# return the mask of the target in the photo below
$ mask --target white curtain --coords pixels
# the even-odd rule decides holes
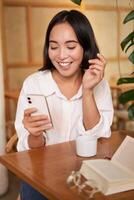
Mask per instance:
[[[1,13],[2,9],[2,3],[0,0],[0,155],[4,154],[4,150],[6,141],[5,122],[4,104],[4,90],[3,86],[4,88],[3,79],[3,73],[2,56],[2,44],[1,27],[2,27],[1,25],[2,11]],[[2,195],[7,191],[8,185],[8,175],[7,170],[1,163],[0,165],[0,195]]]

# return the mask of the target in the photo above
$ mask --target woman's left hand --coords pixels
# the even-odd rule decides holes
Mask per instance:
[[[88,70],[86,70],[84,74],[82,83],[83,85],[83,89],[87,89],[91,90],[102,80],[104,76],[104,72],[106,64],[106,60],[105,59],[101,54],[97,54],[97,58],[95,59],[93,59],[89,60],[90,65]]]

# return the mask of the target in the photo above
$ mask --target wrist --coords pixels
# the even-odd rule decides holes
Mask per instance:
[[[86,89],[88,88],[84,89],[86,88],[82,88],[83,96],[87,96],[85,95],[90,96],[94,95],[93,94],[93,90],[91,89]]]
[[[44,136],[42,135],[44,134],[37,135],[39,136],[35,135],[37,136],[30,134],[29,133],[28,139],[28,143],[30,148],[36,148],[44,146],[46,144],[46,140]]]

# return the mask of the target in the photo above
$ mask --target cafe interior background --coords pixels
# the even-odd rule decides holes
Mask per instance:
[[[105,77],[109,82],[112,94],[115,113],[112,128],[112,130],[125,129],[134,131],[134,121],[128,119],[127,106],[124,106],[119,103],[118,97],[120,93],[129,88],[123,85],[117,87],[117,81],[119,77],[128,76],[134,71],[134,66],[128,59],[128,55],[123,52],[120,46],[121,41],[134,29],[134,22],[133,20],[124,25],[123,20],[130,11],[134,9],[134,0],[83,0],[80,6],[74,3],[70,0],[5,0],[1,0],[0,3],[0,105],[0,154],[4,153],[6,144],[15,133],[13,122],[14,122],[15,113],[18,94],[24,80],[28,75],[38,70],[42,65],[42,53],[46,29],[49,21],[58,11],[65,9],[77,9],[83,12],[89,19],[93,27],[101,53],[107,58],[107,65],[105,75]],[[4,194],[9,186],[8,179],[8,174],[5,168],[0,164],[0,195]],[[130,84],[129,87],[134,88],[134,84]]]

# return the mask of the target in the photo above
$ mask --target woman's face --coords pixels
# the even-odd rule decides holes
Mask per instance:
[[[83,49],[79,42],[73,29],[67,22],[63,22],[63,23],[55,25],[51,31],[50,33],[49,42],[49,49],[48,51],[49,57],[52,63],[60,74],[61,75],[65,77],[69,77],[80,73],[81,69],[80,70],[80,65],[82,61],[83,57]]]

